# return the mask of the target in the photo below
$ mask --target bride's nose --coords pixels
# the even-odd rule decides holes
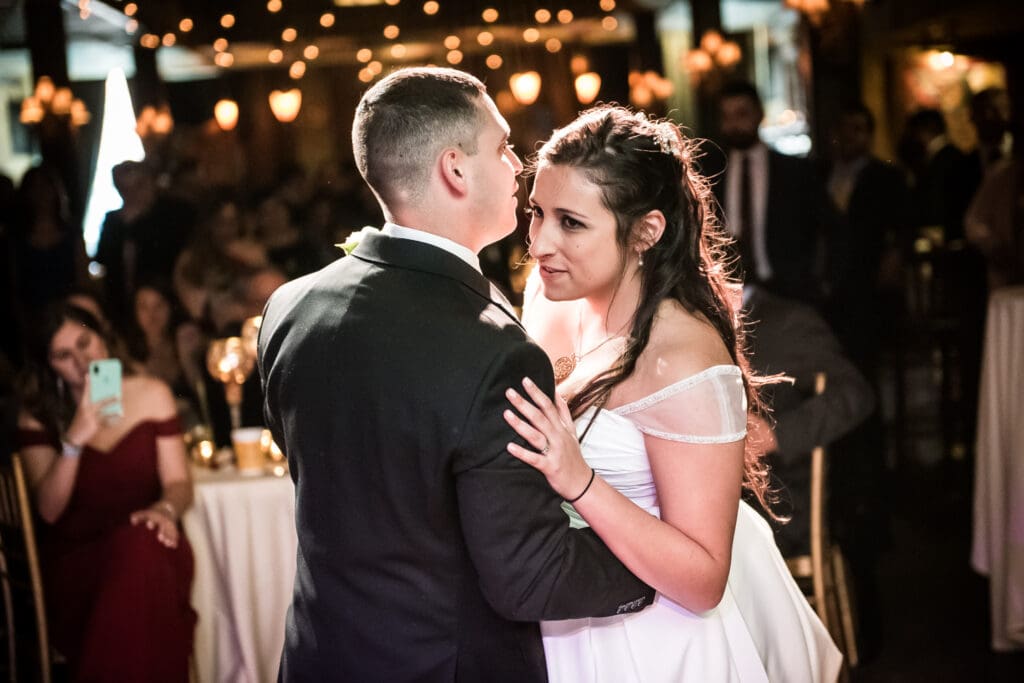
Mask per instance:
[[[544,221],[535,219],[530,229],[528,251],[531,257],[536,260],[549,256],[555,251],[554,242],[551,235],[551,230],[547,228]]]

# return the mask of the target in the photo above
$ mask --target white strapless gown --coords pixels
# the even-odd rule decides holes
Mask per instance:
[[[658,594],[652,607],[624,616],[541,622],[549,678],[554,683],[653,683],[666,682],[723,683],[730,682],[815,683],[836,681],[842,656],[793,579],[773,539],[771,528],[755,510],[740,502],[728,583],[721,604],[704,614],[695,614]],[[583,450],[586,460],[606,481],[652,515],[659,516],[657,493],[645,450],[643,433],[621,409],[600,411],[584,441]],[[566,503],[572,524],[586,525]],[[576,423],[581,431],[593,414],[589,410]]]

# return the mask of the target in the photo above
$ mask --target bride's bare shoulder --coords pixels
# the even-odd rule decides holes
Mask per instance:
[[[650,341],[638,360],[632,380],[631,392],[644,396],[717,365],[731,365],[733,361],[729,351],[716,328],[702,315],[689,312],[675,300],[665,300],[659,307],[652,328]]]

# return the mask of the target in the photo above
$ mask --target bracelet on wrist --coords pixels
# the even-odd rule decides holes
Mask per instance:
[[[152,507],[156,508],[166,513],[172,520],[177,521],[178,517],[176,509],[169,501],[163,500],[158,500]]]
[[[83,447],[75,445],[67,441],[62,441],[61,444],[62,448],[60,453],[61,457],[75,459],[80,457]]]
[[[582,498],[589,490],[594,480],[596,475],[596,471],[591,467],[591,475],[589,480],[586,486],[580,494],[574,498],[566,501],[571,504],[576,502]]]

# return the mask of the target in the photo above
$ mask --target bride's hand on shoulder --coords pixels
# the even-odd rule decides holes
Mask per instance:
[[[588,485],[592,472],[583,457],[575,431],[574,423],[567,404],[560,396],[557,406],[527,377],[522,383],[529,400],[513,388],[506,390],[506,396],[522,417],[511,410],[505,410],[503,415],[508,424],[536,450],[530,450],[514,443],[509,443],[507,449],[510,454],[535,468],[544,474],[550,485],[559,495],[568,500],[575,496]]]

